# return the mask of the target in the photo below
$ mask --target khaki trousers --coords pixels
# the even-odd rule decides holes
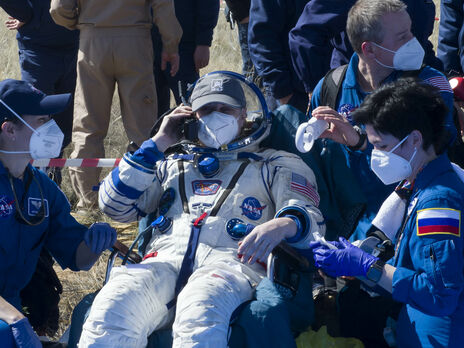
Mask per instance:
[[[153,73],[153,51],[150,30],[145,28],[132,28],[84,28],[80,34],[80,44],[77,67],[77,82],[75,98],[74,121],[72,139],[74,146],[71,158],[101,158],[105,157],[104,142],[109,127],[111,106],[115,86],[117,82],[122,120],[128,139],[139,145],[149,137],[150,130],[156,120],[157,106],[156,91]],[[101,168],[70,168],[70,176],[73,189],[79,198],[78,208],[95,208],[98,204],[97,192],[91,188],[98,185]]]

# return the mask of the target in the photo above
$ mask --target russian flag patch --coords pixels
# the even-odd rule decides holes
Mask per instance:
[[[460,217],[461,211],[447,208],[432,208],[430,209],[419,210],[417,214],[417,236],[424,236],[438,234],[448,234],[460,237]]]

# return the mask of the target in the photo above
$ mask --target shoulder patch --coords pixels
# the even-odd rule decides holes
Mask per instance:
[[[460,237],[460,218],[461,212],[458,210],[447,208],[432,208],[428,209],[419,210],[417,214],[417,236],[424,236],[438,234],[449,234],[455,236]]]
[[[438,75],[440,76],[436,76],[425,79],[424,82],[433,86],[439,89],[441,91],[439,92],[444,92],[453,93],[453,92],[449,83],[445,76]]]
[[[314,202],[317,207],[319,204],[320,198],[318,193],[314,186],[311,185],[306,179],[306,178],[299,174],[292,172],[290,187],[291,191],[297,192],[305,196]]]

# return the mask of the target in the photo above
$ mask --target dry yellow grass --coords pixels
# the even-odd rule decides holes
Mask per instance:
[[[54,339],[58,338],[64,331],[69,324],[71,314],[73,309],[83,296],[100,288],[102,284],[106,267],[107,252],[89,272],[79,272],[63,271],[57,267],[57,271],[63,284],[63,292],[60,304],[60,328]],[[231,31],[225,20],[221,9],[218,26],[215,30],[211,53],[211,58],[209,66],[201,71],[201,74],[216,70],[229,70],[240,72],[241,68],[240,51],[237,38],[237,30]],[[4,26],[0,25],[0,42],[2,49],[0,56],[0,80],[7,78],[20,78],[15,32],[7,31]],[[108,158],[120,157],[127,145],[127,141],[120,117],[118,94],[115,93],[112,110],[112,119],[108,136],[105,142],[105,146]],[[118,231],[118,237],[128,245],[136,234],[136,224],[119,224],[112,222]],[[63,184],[63,190],[73,204],[75,201],[75,196],[69,184],[69,178],[65,169]],[[103,217],[97,214],[84,219],[78,217],[83,223],[88,225],[97,220],[107,220]],[[4,12],[0,10],[0,21],[2,24],[7,17]],[[437,29],[431,39],[435,46],[437,41]],[[69,147],[64,154],[66,155],[70,153]],[[437,6],[440,1],[434,0]],[[437,21],[435,29],[439,28]]]

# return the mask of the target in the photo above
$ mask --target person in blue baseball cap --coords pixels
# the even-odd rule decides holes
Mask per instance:
[[[0,82],[0,346],[7,348],[12,347],[43,347],[28,320],[21,311],[22,307],[20,293],[30,280],[35,270],[42,249],[46,249],[63,269],[69,268],[75,271],[90,269],[101,253],[112,246],[116,240],[116,231],[107,223],[96,223],[88,228],[80,224],[71,216],[69,202],[61,190],[48,177],[44,172],[32,167],[29,163],[31,159],[55,157],[59,155],[63,138],[63,133],[50,116],[64,110],[71,101],[71,94],[46,95],[26,82],[8,79]]]

